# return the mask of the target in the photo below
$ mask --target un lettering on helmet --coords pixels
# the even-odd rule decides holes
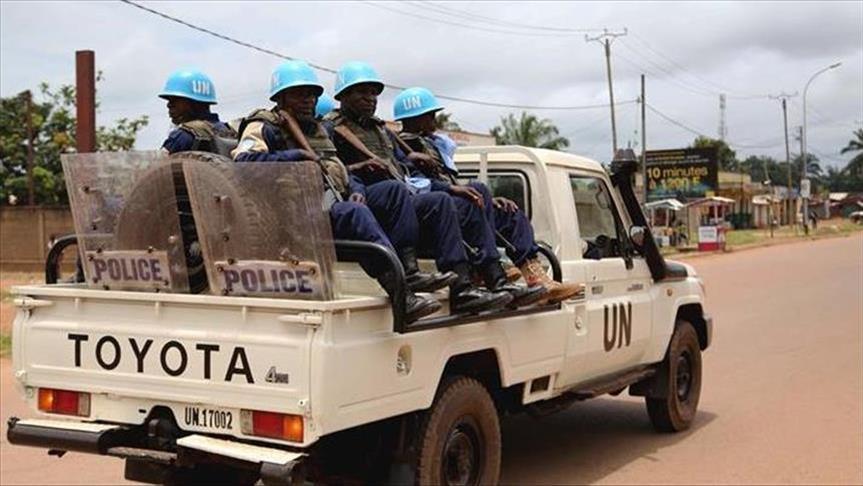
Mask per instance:
[[[204,80],[192,80],[191,83],[193,92],[197,94],[208,95],[211,93],[211,88],[210,83]]]
[[[422,107],[422,101],[420,96],[410,96],[403,100],[404,109],[409,110],[409,109],[420,108]]]

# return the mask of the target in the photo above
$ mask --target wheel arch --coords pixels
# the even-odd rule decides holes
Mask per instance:
[[[692,324],[698,336],[699,344],[702,351],[706,349],[710,344],[710,334],[708,330],[707,321],[704,315],[703,306],[699,303],[687,303],[678,307],[675,321],[684,320]]]

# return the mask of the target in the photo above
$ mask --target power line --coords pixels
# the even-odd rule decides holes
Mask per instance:
[[[714,138],[704,133],[704,132],[691,127],[661,112],[648,103],[646,106],[649,110],[666,121],[697,136],[700,136],[706,138],[712,139]],[[764,149],[774,147],[779,144],[767,145],[756,145],[740,144],[725,140],[725,143],[731,147],[747,149]]]
[[[418,1],[416,2],[406,2],[425,9],[465,20],[470,20],[476,22],[481,22],[493,25],[512,27],[530,30],[535,30],[568,33],[577,33],[596,32],[602,30],[594,28],[593,29],[583,28],[568,28],[539,25],[534,25],[508,21],[485,16],[478,14],[450,8],[434,3],[426,1]]]
[[[290,56],[237,39],[191,23],[148,7],[139,4],[131,0],[119,0],[123,3],[202,33],[212,36],[231,43],[286,60],[298,60],[298,58]],[[609,104],[561,106],[524,105],[472,99],[441,94],[436,94],[437,98],[464,103],[484,106],[530,110],[583,110],[603,108],[608,108]],[[338,70],[322,65],[309,62],[311,67],[334,75]],[[403,90],[407,87],[392,84],[384,83],[385,87],[398,90]],[[636,99],[615,103],[621,105],[635,103]]]
[[[388,4],[369,2],[371,1],[362,1],[367,5],[384,10],[406,16],[447,25],[461,27],[469,29],[473,31],[478,30],[487,32],[526,36],[533,37],[559,37],[576,35],[575,33],[567,34],[544,32],[521,32],[513,30],[507,30],[484,27],[431,17],[416,13],[393,8]]]
[[[728,98],[739,99],[761,99],[769,97],[763,94],[757,95],[746,95],[734,93],[734,90],[730,90],[723,86],[696,74],[671,58],[651,46],[644,38],[633,32],[633,37],[648,50],[665,60],[672,66],[687,74],[692,78],[698,81],[705,87],[715,92],[714,94],[726,93]],[[709,88],[710,85],[714,88]]]

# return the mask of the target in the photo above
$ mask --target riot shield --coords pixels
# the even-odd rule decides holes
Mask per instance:
[[[223,164],[188,159],[183,163],[187,186],[203,251],[211,292],[215,294],[317,300],[332,299],[335,291],[333,284],[333,269],[335,254],[329,216],[322,208],[323,192],[320,169],[313,163],[249,163]],[[173,160],[183,160],[182,156],[175,155]]]
[[[122,152],[118,153],[95,153],[62,155],[62,161],[86,282],[90,288],[167,292],[188,292],[189,284],[183,238],[179,221],[173,181],[182,172],[173,169],[159,152]]]

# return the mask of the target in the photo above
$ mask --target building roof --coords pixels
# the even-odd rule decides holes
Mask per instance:
[[[645,209],[669,209],[674,211],[678,211],[686,207],[686,205],[677,200],[672,198],[671,198],[649,202],[645,204]]]

